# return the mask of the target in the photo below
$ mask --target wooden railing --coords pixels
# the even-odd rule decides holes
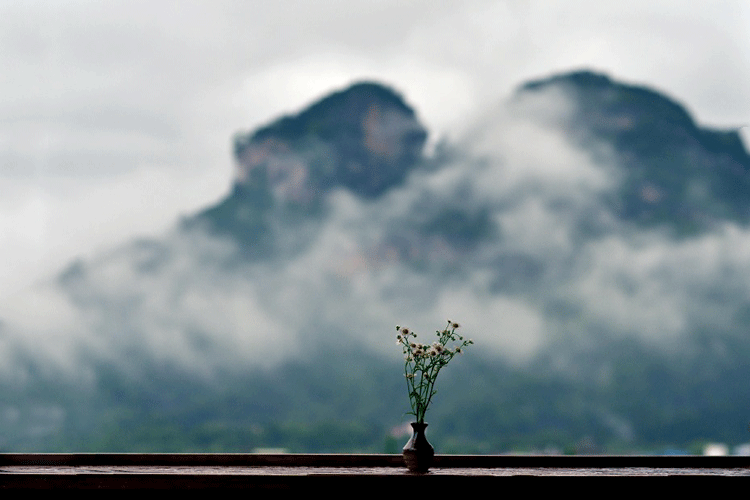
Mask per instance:
[[[397,492],[399,488],[416,488],[440,491],[447,486],[493,482],[509,478],[622,477],[721,478],[750,476],[750,457],[729,456],[721,457],[693,456],[567,456],[495,455],[491,456],[437,455],[433,466],[427,474],[412,474],[407,471],[400,455],[293,454],[0,454],[0,488],[36,489],[41,488],[111,488],[124,489],[151,488],[243,488],[309,491],[319,488],[340,488],[355,487],[360,492],[383,491]]]

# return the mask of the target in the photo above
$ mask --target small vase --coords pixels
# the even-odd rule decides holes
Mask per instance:
[[[403,449],[403,457],[407,468],[412,472],[422,473],[427,472],[433,461],[434,453],[434,449],[427,440],[425,436],[425,430],[428,424],[424,423],[413,422],[411,425],[414,431],[412,436]]]

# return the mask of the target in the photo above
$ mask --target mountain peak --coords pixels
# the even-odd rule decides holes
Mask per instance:
[[[665,94],[644,86],[628,84],[616,81],[603,74],[590,71],[575,71],[529,82],[518,88],[519,96],[558,88],[573,101],[573,111],[564,127],[574,139],[586,146],[594,142],[603,143],[613,150],[625,179],[615,201],[621,217],[649,225],[669,222],[681,233],[690,233],[728,218],[743,223],[750,222],[750,185],[747,174],[750,170],[750,157],[737,130],[717,130],[699,126],[685,107]]]
[[[686,109],[680,104],[663,93],[656,91],[644,86],[628,84],[611,79],[608,75],[588,70],[580,70],[554,75],[548,78],[533,80],[521,86],[520,92],[529,92],[540,91],[555,87],[561,89],[574,97],[582,113],[589,112],[595,109],[600,112],[615,113],[622,115],[630,113],[647,113],[653,117],[659,117],[661,121],[669,123],[672,127],[679,126],[689,130],[696,130],[696,124]]]
[[[403,97],[390,87],[372,81],[363,81],[327,95],[296,114],[284,116],[252,132],[237,134],[234,139],[236,174],[233,189],[225,199],[186,222],[188,226],[198,222],[214,233],[229,235],[245,243],[245,247],[261,249],[270,231],[267,213],[272,209],[292,210],[298,213],[312,214],[319,208],[326,193],[333,189],[343,188],[362,198],[374,198],[402,182],[421,159],[427,132]]]
[[[333,133],[336,126],[341,126],[343,122],[353,126],[374,105],[386,107],[397,111],[411,118],[415,118],[415,112],[394,89],[375,82],[364,81],[353,84],[347,88],[330,94],[317,101],[296,115],[291,115],[280,118],[250,134],[240,134],[235,139],[235,153],[238,158],[242,156],[243,150],[253,141],[260,141],[268,137],[294,139],[305,134],[310,134],[326,137]]]
[[[521,88],[525,90],[530,90],[539,89],[549,85],[568,84],[583,88],[607,88],[615,83],[605,74],[596,72],[589,70],[577,70],[564,73],[556,74],[546,78],[532,80],[523,84]]]
[[[338,186],[348,188],[359,196],[370,197],[376,196],[403,180],[410,168],[420,159],[427,134],[413,110],[395,90],[383,85],[368,81],[356,83],[343,90],[335,92],[314,103],[296,115],[285,116],[251,133],[236,135],[234,142],[234,151],[237,164],[237,182],[242,185],[252,182],[254,169],[266,169],[272,190],[285,201],[306,204],[316,197],[316,193]]]

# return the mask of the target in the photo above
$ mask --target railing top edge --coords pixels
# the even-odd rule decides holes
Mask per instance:
[[[293,467],[297,466],[375,467],[403,466],[403,460],[401,454],[271,453],[51,453],[0,453],[0,465],[70,466],[147,465],[182,466],[278,466]],[[446,468],[454,467],[471,468],[518,467],[603,468],[636,467],[667,468],[729,468],[750,467],[750,457],[738,456],[664,455],[455,455],[437,454],[435,458],[435,466]]]

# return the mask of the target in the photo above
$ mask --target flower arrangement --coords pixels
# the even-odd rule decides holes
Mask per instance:
[[[454,356],[463,352],[464,348],[474,343],[471,339],[466,340],[456,332],[460,324],[448,320],[447,327],[441,331],[436,331],[438,339],[430,344],[423,344],[415,340],[417,335],[406,327],[396,326],[397,336],[397,344],[402,345],[405,362],[405,377],[412,411],[407,413],[414,415],[418,423],[424,423],[425,414],[433,397],[437,392],[434,387],[439,371],[448,364]]]

